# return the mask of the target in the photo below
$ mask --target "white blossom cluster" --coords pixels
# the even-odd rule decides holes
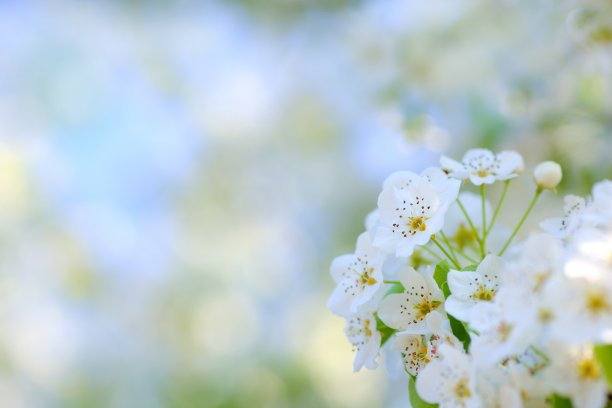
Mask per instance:
[[[335,259],[330,268],[337,286],[327,304],[332,312],[346,319],[346,333],[355,351],[354,370],[376,368],[381,354],[385,354],[388,366],[402,365],[409,381],[410,401],[414,407],[437,405],[441,407],[515,407],[548,406],[603,407],[611,402],[612,378],[612,182],[607,180],[596,184],[590,197],[566,196],[564,217],[546,219],[523,243],[511,244],[542,192],[555,189],[561,179],[561,169],[556,163],[544,162],[533,171],[534,195],[514,229],[496,222],[512,180],[524,171],[523,159],[517,152],[507,151],[495,154],[485,149],[472,149],[459,162],[443,156],[439,167],[430,168],[419,174],[406,171],[394,173],[388,177],[378,198],[378,208],[366,218],[366,231],[359,236],[355,252]],[[503,190],[494,210],[486,198],[487,186],[503,182]],[[462,185],[472,184],[480,194],[459,191]]]

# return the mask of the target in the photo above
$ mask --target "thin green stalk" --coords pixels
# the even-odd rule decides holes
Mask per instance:
[[[483,245],[486,244],[486,234],[487,230],[486,223],[486,203],[485,184],[481,184],[480,187],[481,201],[482,223],[482,237]]]
[[[400,284],[402,283],[398,281],[388,280],[384,280],[382,281],[386,284]]]
[[[441,257],[435,252],[426,246],[421,246],[423,247],[419,247],[429,253],[431,255],[438,259],[440,261],[442,261],[444,259]]]
[[[520,220],[518,224],[498,255],[502,256],[505,251],[508,247],[517,234],[520,229],[533,208],[537,200],[543,191],[541,187],[537,187],[535,194],[527,209]]]
[[[530,347],[534,352],[536,354],[543,360],[545,364],[551,363],[550,362],[550,358],[543,352],[538,348],[532,345]]]
[[[453,247],[443,231],[440,231],[440,233],[444,242],[448,248],[456,263],[456,264],[460,264],[460,263],[455,252]]]
[[[482,246],[482,241],[480,238],[478,231],[474,225],[465,208],[459,199],[457,199],[457,202],[468,223],[478,242],[480,249],[480,253],[482,258],[484,258],[485,254],[483,244]]]
[[[510,182],[512,180],[506,180],[504,184],[504,186],[501,197],[495,210],[490,224],[487,230],[486,229],[486,233],[485,240],[488,235],[492,229],[496,221],[501,208],[506,196]]]
[[[478,261],[461,251],[457,248],[452,247],[456,251],[457,251],[456,253],[461,256],[468,261],[475,264],[479,262]]]
[[[433,235],[431,238],[431,240],[445,255],[448,259],[449,260],[453,263],[456,268],[461,269],[461,267],[450,255],[445,249],[436,239]]]

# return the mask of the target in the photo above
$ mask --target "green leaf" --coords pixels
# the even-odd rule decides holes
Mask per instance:
[[[594,353],[596,358],[600,364],[607,380],[609,390],[612,391],[612,345],[598,345],[594,347]]]
[[[391,285],[390,289],[385,293],[384,297],[385,297],[392,294],[402,293],[406,290],[405,289],[400,283],[395,284]]]
[[[381,335],[381,347],[390,339],[393,334],[397,332],[398,331],[385,325],[383,321],[377,316],[376,317],[376,321],[377,325],[376,327],[377,331],[379,331]]]
[[[446,299],[450,294],[450,290],[447,283],[447,277],[450,267],[447,261],[442,261],[437,264],[434,273],[434,279],[444,293]],[[467,351],[471,340],[469,334],[461,322],[448,314],[453,334],[462,342],[466,351]],[[475,270],[478,265],[470,265],[462,270]],[[474,269],[467,269],[472,268]]]
[[[450,291],[447,284],[446,285],[447,279],[447,275],[450,269],[449,263],[445,260],[438,263],[435,268],[434,275],[434,279],[438,285],[441,290],[443,291],[445,298],[450,295]]]
[[[464,271],[476,271],[476,270],[479,265],[480,264],[474,264],[466,266],[461,270]]]
[[[468,352],[471,339],[466,329],[462,322],[452,316],[447,314],[450,322],[451,329],[453,333],[463,344],[465,351]]]
[[[550,398],[550,402],[552,407],[555,408],[573,408],[573,406],[572,402],[568,398],[561,396],[557,394],[553,394]]]
[[[408,390],[409,388],[409,398],[412,408],[431,408],[438,407],[438,404],[431,404],[426,402],[421,399],[416,390],[415,382],[414,378],[410,375]]]

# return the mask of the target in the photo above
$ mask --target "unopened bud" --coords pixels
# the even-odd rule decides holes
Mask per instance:
[[[562,178],[562,171],[561,167],[558,163],[551,161],[547,161],[539,164],[535,167],[534,172],[534,179],[536,183],[539,187],[551,190],[554,190],[560,182]]]

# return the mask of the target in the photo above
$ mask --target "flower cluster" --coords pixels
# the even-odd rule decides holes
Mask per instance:
[[[602,181],[594,186],[591,197],[566,196],[563,216],[546,220],[522,242],[514,243],[515,238],[541,194],[546,190],[555,190],[562,177],[561,168],[554,162],[541,163],[534,171],[534,194],[523,215],[513,228],[498,223],[497,219],[512,180],[524,171],[523,161],[519,153],[508,151],[496,154],[484,149],[475,149],[467,152],[462,161],[442,157],[440,167],[430,168],[421,173],[397,172],[388,177],[378,198],[378,207],[366,219],[366,231],[359,236],[355,253],[337,258],[332,263],[331,272],[337,284],[328,304],[331,311],[346,319],[346,333],[356,352],[354,369],[375,368],[381,352],[402,366],[409,382],[410,400],[414,408],[437,404],[441,407],[496,407],[549,406],[604,407],[612,398],[612,181]],[[487,199],[487,187],[495,183],[503,184],[495,210]],[[462,184],[467,188],[472,184],[478,193],[459,191]]]

